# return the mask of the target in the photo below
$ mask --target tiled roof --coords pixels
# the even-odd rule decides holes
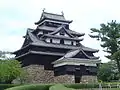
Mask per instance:
[[[55,14],[51,13],[43,12],[39,21],[34,24],[38,24],[42,21],[47,20],[60,21],[70,23],[73,21],[66,20],[64,16],[63,15]]]
[[[60,38],[70,40],[82,41],[84,39],[72,38],[64,36],[60,35],[62,36],[58,35],[53,35],[45,34],[44,37],[49,37],[56,38]]]
[[[43,26],[39,26],[38,29],[43,30],[50,31],[54,31],[58,28],[53,27]],[[70,30],[67,29],[67,30],[69,33],[78,35],[83,36],[84,34],[85,33],[80,33]]]
[[[71,35],[70,31],[69,33],[68,30],[64,27],[66,26],[62,25],[59,27],[54,31],[48,34],[50,35],[54,35],[61,31],[61,30],[65,30],[63,31],[69,35],[69,36],[73,38],[75,36]]]
[[[30,53],[37,54],[49,55],[58,56],[63,56],[65,53],[51,52],[49,52],[45,51],[47,52],[37,51],[30,51]]]
[[[60,64],[61,67],[62,66],[68,64],[68,65],[73,63],[74,66],[76,62],[76,65],[78,62],[78,65],[83,64],[83,65],[86,64],[91,65],[89,64],[94,64],[101,63],[101,60],[96,59],[92,60],[88,59],[74,58],[63,58],[65,59],[57,60],[51,63],[54,64],[56,66],[58,64]],[[63,63],[65,64],[62,64]],[[59,66],[59,65],[58,65],[58,66]]]
[[[69,24],[71,22],[66,20],[67,21],[61,21],[48,19],[44,19],[35,23],[40,25],[46,22],[50,22],[60,24]]]
[[[59,44],[47,43],[39,39],[31,32],[28,33],[31,39],[32,41],[33,39],[33,43],[30,44],[33,45],[39,46],[50,47],[59,48],[72,49],[80,49],[81,48],[86,51],[97,52],[98,50],[86,47],[82,45],[80,46],[69,45]]]
[[[15,57],[15,59],[22,57],[29,54],[37,54],[46,55],[59,56],[64,56],[66,54],[64,53],[52,52],[48,52],[36,51],[30,51],[26,53],[18,56],[19,57]]]
[[[65,17],[62,15],[50,13],[44,12],[42,14],[43,17],[48,18],[59,20],[65,20]]]
[[[86,47],[85,46],[81,44],[80,46],[70,45],[59,44],[49,43],[46,42],[41,40],[34,35],[31,30],[28,29],[28,33],[29,37],[32,41],[32,43],[31,43],[25,47],[22,47],[20,50],[24,48],[26,48],[30,46],[31,45],[37,46],[50,47],[56,48],[67,49],[71,50],[72,49],[81,49],[82,47],[82,50],[87,51],[94,52],[98,52],[98,50]],[[14,53],[15,54],[17,51],[14,52]],[[18,51],[19,51],[19,50],[18,49]]]
[[[81,52],[89,59],[99,59],[99,57],[92,56],[88,56],[82,49],[81,47],[81,49],[73,50],[71,50],[62,57],[58,60],[60,60],[66,58],[72,58],[76,55]]]

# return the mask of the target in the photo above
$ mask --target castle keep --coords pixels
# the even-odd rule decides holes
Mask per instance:
[[[48,13],[43,11],[43,12],[39,21],[34,24],[37,26],[36,29],[32,29],[28,28],[25,36],[24,37],[25,39],[21,49],[18,50],[13,53],[17,56],[15,58],[21,62],[24,68],[25,67],[29,67],[28,69],[30,69],[30,67],[28,66],[35,65],[34,69],[35,68],[38,68],[39,72],[40,70],[43,72],[35,74],[37,75],[35,76],[39,78],[40,79],[36,82],[46,83],[47,82],[70,83],[78,83],[86,81],[88,82],[91,81],[95,81],[97,80],[96,76],[97,72],[97,66],[100,62],[99,57],[96,57],[92,54],[98,52],[98,50],[87,47],[81,44],[82,39],[83,40],[82,36],[84,36],[84,33],[79,33],[70,29],[69,26],[70,23],[72,23],[72,21],[68,20],[65,19],[64,15],[60,15],[51,13]]]

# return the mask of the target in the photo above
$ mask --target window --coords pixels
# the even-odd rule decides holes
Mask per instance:
[[[50,39],[50,43],[52,43],[52,39]]]
[[[60,44],[64,44],[64,40],[62,38],[60,41]]]
[[[73,45],[73,41],[71,41],[71,45]]]
[[[78,40],[77,42],[76,40],[76,46],[79,46],[80,45]]]

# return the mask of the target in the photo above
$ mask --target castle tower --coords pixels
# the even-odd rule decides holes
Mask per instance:
[[[34,24],[37,25],[36,29],[32,29],[28,28],[25,36],[24,37],[25,39],[21,49],[18,50],[13,53],[17,56],[15,58],[21,62],[23,66],[23,67],[36,64],[38,65],[42,65],[44,68],[44,70],[53,71],[54,73],[54,82],[63,82],[59,80],[61,80],[64,79],[64,82],[69,82],[65,79],[69,79],[71,83],[80,83],[81,81],[85,81],[86,78],[90,79],[90,77],[96,77],[97,71],[97,64],[101,63],[100,62],[99,57],[96,57],[92,54],[98,52],[98,50],[87,47],[81,44],[82,39],[83,40],[82,36],[84,36],[84,33],[79,33],[69,29],[69,24],[73,22],[70,20],[66,20],[64,16],[64,14],[60,15],[51,13],[43,12],[39,21]]]

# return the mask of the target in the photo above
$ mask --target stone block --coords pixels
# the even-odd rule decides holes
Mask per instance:
[[[55,76],[54,79],[54,83],[75,83],[74,75],[62,75],[58,76]]]

